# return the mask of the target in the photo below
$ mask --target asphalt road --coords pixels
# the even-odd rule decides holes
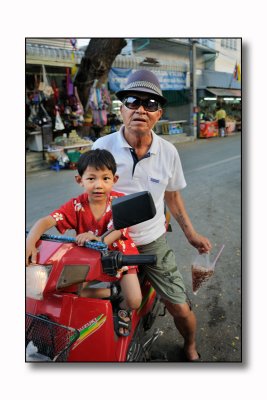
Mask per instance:
[[[181,230],[175,222],[172,223],[173,232],[168,234],[168,240],[175,251],[178,265],[183,275],[198,323],[197,337],[198,349],[204,362],[238,362],[242,361],[241,348],[241,136],[232,137],[203,140],[177,146],[182,162],[187,183],[187,187],[182,191],[187,210],[197,231],[209,238],[213,246],[210,257],[212,262],[220,247],[224,244],[224,249],[216,265],[214,275],[206,285],[199,289],[197,295],[193,294],[192,287],[191,264],[198,252],[188,243]],[[179,352],[177,352],[177,345],[182,347],[183,342],[181,337],[177,335],[171,317],[168,315],[158,320],[157,324],[164,332],[157,342],[157,350],[163,351],[169,361],[179,361]]]
[[[212,261],[221,245],[226,245],[216,265],[213,277],[194,296],[192,289],[191,264],[197,253],[195,249],[189,244],[177,224],[172,222],[173,232],[168,234],[168,239],[175,252],[178,265],[184,278],[198,323],[197,337],[198,349],[204,362],[241,362],[241,351],[241,134],[232,137],[205,139],[177,145],[184,170],[187,186],[182,192],[188,212],[197,231],[210,239],[213,245],[213,249],[210,256]],[[27,175],[26,182],[26,228],[30,228],[36,219],[47,214],[59,205],[80,192],[80,188],[74,181],[75,171],[64,170],[57,172],[48,170]],[[183,342],[181,337],[176,330],[171,317],[168,313],[166,316],[158,318],[155,327],[159,327],[164,333],[154,345],[155,358],[166,359],[170,362],[178,362],[180,357],[179,352]]]

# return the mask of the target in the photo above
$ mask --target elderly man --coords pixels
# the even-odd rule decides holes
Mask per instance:
[[[196,248],[200,253],[207,252],[212,248],[208,239],[198,234],[194,228],[186,211],[183,200],[179,191],[186,186],[185,180],[178,152],[174,146],[154,133],[152,129],[163,113],[162,107],[166,104],[166,100],[163,96],[158,79],[153,73],[147,70],[138,70],[130,75],[125,89],[116,93],[117,97],[122,101],[121,112],[124,124],[119,131],[101,138],[94,143],[93,148],[104,148],[109,150],[113,155],[117,163],[119,179],[115,186],[117,190],[126,194],[147,190],[151,193],[154,200],[157,212],[155,218],[130,228],[130,233],[141,254],[157,254],[157,267],[146,267],[145,271],[154,289],[158,292],[165,304],[167,309],[173,317],[176,326],[184,339],[184,345],[183,352],[185,361],[200,361],[200,356],[196,348],[195,336],[196,332],[196,318],[188,303],[186,292],[182,277],[177,267],[174,254],[168,245],[166,238],[164,206],[165,201],[172,215],[179,224],[190,244]]]

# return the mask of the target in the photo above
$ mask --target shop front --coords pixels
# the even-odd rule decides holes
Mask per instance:
[[[112,118],[112,104],[107,85],[94,85],[88,96],[88,103],[85,111],[82,105],[76,88],[74,84],[76,71],[85,52],[74,49],[72,45],[62,39],[60,43],[47,39],[41,45],[31,40],[26,41],[26,82],[25,86],[26,104],[25,120],[26,136],[26,150],[30,152],[43,153],[43,159],[47,160],[50,166],[55,169],[68,168],[74,168],[81,153],[91,148],[93,141],[103,133],[109,133],[122,121]]]
[[[198,90],[198,105],[199,109],[198,120],[198,138],[207,138],[219,136],[218,123],[216,119],[216,113],[219,108],[225,109],[226,114],[225,125],[225,131],[226,135],[230,135],[237,131],[241,131],[241,90],[237,89],[213,88],[208,88],[204,89]]]
[[[120,107],[121,103],[117,98],[115,93],[125,85],[129,75],[137,69],[151,69],[157,76],[163,90],[163,94],[168,100],[168,106],[165,110],[161,121],[156,127],[156,133],[165,135],[183,134],[187,119],[180,112],[176,114],[178,107],[185,108],[189,102],[189,93],[186,80],[187,74],[187,67],[183,64],[163,64],[159,66],[143,65],[143,58],[117,56],[110,71],[107,83],[101,85],[96,81],[90,91],[85,110],[81,104],[75,84],[75,75],[84,53],[75,49],[70,45],[62,49],[45,42],[41,44],[26,42],[26,149],[31,152],[38,152],[43,154],[43,159],[46,159],[51,167],[58,170],[62,168],[75,168],[80,154],[89,149],[98,137],[117,131],[121,125]]]

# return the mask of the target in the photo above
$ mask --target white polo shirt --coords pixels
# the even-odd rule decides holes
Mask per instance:
[[[131,153],[132,148],[125,139],[123,135],[124,125],[119,131],[98,139],[93,145],[92,149],[100,148],[110,151],[113,155],[117,164],[117,173],[119,177],[117,182],[114,186],[114,190],[127,194],[130,194],[142,191],[149,191],[153,198],[157,212],[154,218],[129,228],[130,234],[136,245],[142,245],[150,243],[160,237],[165,231],[164,198],[165,191],[176,191],[184,188],[186,184],[179,155],[176,148],[172,144],[158,136],[152,131],[153,141],[146,157],[138,161],[133,172],[134,161]]]

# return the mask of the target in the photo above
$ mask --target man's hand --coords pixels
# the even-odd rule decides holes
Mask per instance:
[[[186,237],[190,244],[196,248],[200,253],[205,253],[211,250],[212,246],[209,240],[205,237],[200,235],[196,232],[188,215],[181,195],[179,191],[173,192],[165,192],[165,200],[168,207],[172,215],[178,223],[183,231]]]
[[[196,233],[189,239],[188,239],[190,244],[196,248],[199,252],[200,254],[209,252],[212,248],[212,246],[208,238],[205,237],[200,235],[197,233]]]

